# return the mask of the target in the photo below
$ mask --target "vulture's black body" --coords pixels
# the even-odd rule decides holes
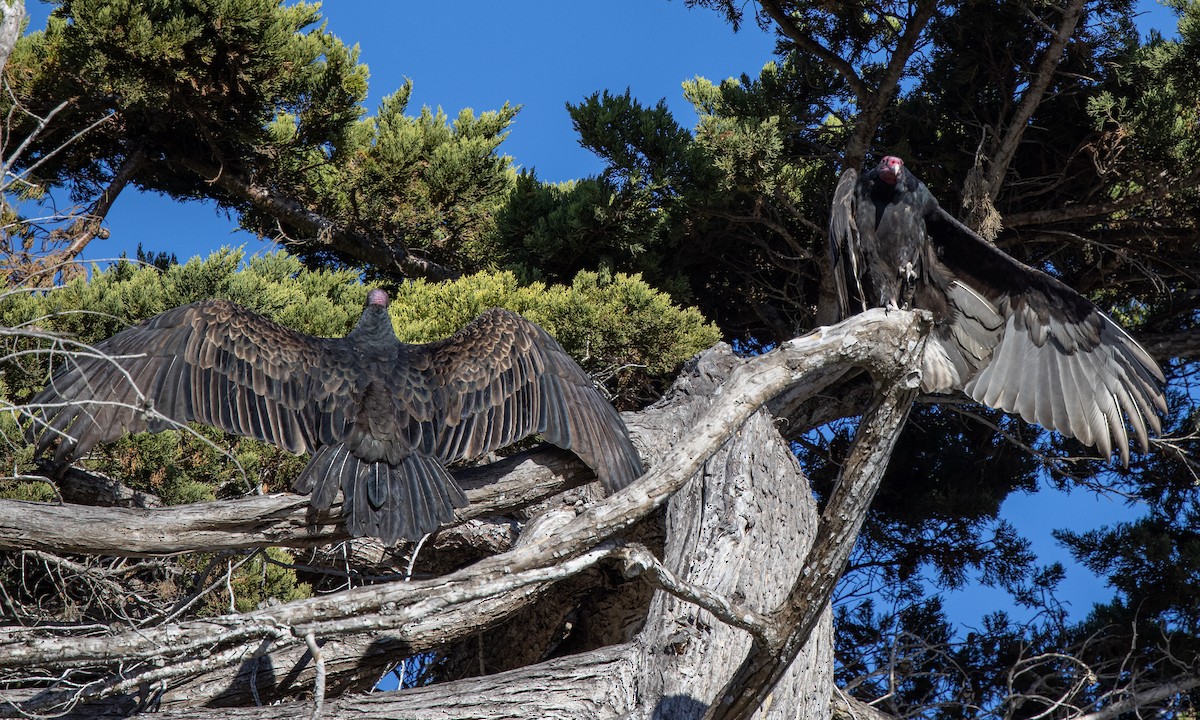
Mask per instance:
[[[497,308],[486,312],[448,339],[424,345],[402,344],[394,334],[383,290],[373,290],[358,325],[344,338],[317,338],[283,327],[235,304],[215,299],[169,310],[96,345],[97,354],[72,355],[31,402],[30,438],[40,456],[58,439],[52,462],[61,467],[87,453],[97,442],[115,440],[126,432],[162,431],[176,422],[195,421],[268,442],[294,453],[312,453],[312,459],[293,485],[297,492],[310,493],[313,507],[327,510],[342,489],[349,532],[390,540],[419,538],[453,517],[453,508],[466,506],[467,498],[443,466],[449,462],[470,459],[536,432],[555,445],[572,450],[596,473],[610,492],[641,475],[641,463],[618,414],[593,386],[592,381],[547,332],[517,314]],[[166,419],[144,410],[151,406]]]
[[[1106,458],[1116,449],[1127,466],[1129,455],[1128,421],[1144,452],[1148,447],[1147,429],[1160,432],[1158,413],[1166,411],[1161,370],[1142,347],[1091,303],[1059,280],[1010,258],[945,212],[925,186],[894,157],[885,157],[878,167],[862,175],[846,169],[835,191],[830,224],[830,249],[842,318],[872,307],[912,307],[931,311],[936,321],[923,358],[922,388],[928,392],[961,390],[978,402],[1010,412],[1099,448]]]

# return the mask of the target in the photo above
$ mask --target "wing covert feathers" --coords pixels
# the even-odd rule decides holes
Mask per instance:
[[[622,488],[642,474],[641,462],[620,416],[595,387],[592,380],[545,330],[510,310],[489,309],[449,339],[428,345],[431,370],[448,393],[436,454],[446,462],[472,458],[539,432],[548,442],[572,451],[591,467],[609,492]]]
[[[26,433],[40,456],[56,438],[60,441],[53,460],[58,466],[78,459],[99,442],[113,441],[128,432],[160,431],[179,423],[195,421],[272,443],[296,454],[314,449],[314,416],[309,405],[308,377],[328,341],[291,330],[227,301],[213,300],[172,309],[97,344],[94,353],[66,353],[46,388],[31,400],[32,420]]]

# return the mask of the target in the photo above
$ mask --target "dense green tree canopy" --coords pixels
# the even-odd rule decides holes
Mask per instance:
[[[495,152],[516,109],[508,107],[478,116],[466,110],[451,123],[444,114],[426,109],[417,117],[404,115],[412,86],[400,87],[383,101],[375,117],[365,117],[367,67],[357,62],[357,51],[320,26],[319,5],[269,0],[148,3],[60,2],[44,30],[22,37],[9,64],[14,94],[4,99],[5,111],[20,107],[10,138],[29,138],[32,142],[14,164],[39,188],[64,187],[99,222],[127,184],[184,200],[206,198],[235,213],[247,229],[277,238],[305,256],[440,277],[480,268],[488,262],[480,246],[495,209],[512,182],[508,159]]]

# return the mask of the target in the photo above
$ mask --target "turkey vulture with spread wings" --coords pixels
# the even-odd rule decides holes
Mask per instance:
[[[1126,418],[1144,453],[1149,446],[1147,431],[1160,432],[1159,412],[1166,413],[1162,372],[1144,349],[1093,304],[1060,281],[1009,257],[947,213],[924,185],[896,157],[889,156],[860,178],[854,169],[844,171],[835,191],[830,224],[830,252],[842,318],[871,307],[909,307],[931,311],[936,321],[923,357],[922,389],[928,393],[960,389],[975,400],[1095,446],[1107,459],[1115,448],[1126,466],[1130,457]]]
[[[169,310],[96,345],[97,353],[73,353],[30,404],[32,420],[27,433],[39,457],[58,441],[52,462],[60,468],[87,453],[97,442],[116,440],[126,432],[161,431],[178,422],[195,421],[274,444],[293,453],[312,453],[312,459],[292,485],[297,492],[310,494],[313,508],[328,509],[340,488],[351,535],[415,540],[447,521],[468,501],[444,464],[476,457],[536,432],[555,445],[574,451],[598,476],[609,492],[624,487],[643,472],[621,417],[593,385],[592,380],[544,329],[503,308],[488,310],[448,339],[419,346],[398,341],[387,310],[388,293],[373,289],[357,326],[344,338],[317,338],[286,328],[229,301],[211,300]]]

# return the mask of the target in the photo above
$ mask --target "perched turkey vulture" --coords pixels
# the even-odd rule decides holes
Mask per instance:
[[[1127,467],[1130,446],[1123,412],[1143,451],[1148,450],[1147,429],[1160,432],[1159,412],[1166,412],[1162,373],[1148,353],[1118,325],[1066,284],[1005,254],[947,213],[897,157],[889,156],[860,178],[854,169],[844,171],[835,191],[830,220],[830,249],[841,317],[873,307],[910,307],[931,311],[936,321],[923,358],[922,389],[930,393],[960,389],[975,400],[1098,447],[1103,457],[1111,457],[1114,446]]]
[[[98,442],[115,440],[126,432],[163,431],[176,422],[196,421],[313,457],[292,486],[298,493],[310,493],[313,508],[328,509],[341,488],[351,535],[416,540],[453,517],[453,508],[466,506],[467,498],[443,465],[476,457],[536,432],[555,445],[572,450],[595,471],[608,491],[624,487],[643,472],[620,416],[595,388],[591,379],[545,330],[509,310],[490,309],[449,338],[420,346],[398,341],[388,313],[389,295],[375,288],[355,328],[343,338],[317,338],[286,328],[227,300],[204,301],[167,311],[96,345],[97,354],[73,354],[30,403],[33,420],[26,431],[39,457],[58,439],[52,462],[58,468],[79,458]],[[169,421],[145,412],[151,406]]]

